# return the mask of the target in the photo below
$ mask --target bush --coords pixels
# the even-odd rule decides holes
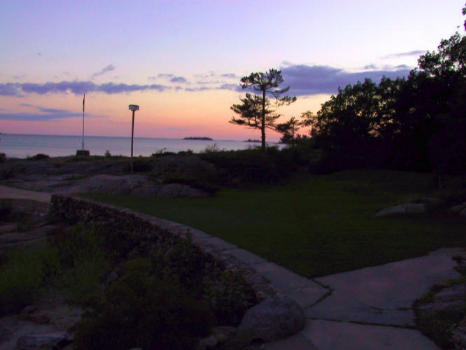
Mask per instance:
[[[12,206],[10,201],[1,200],[0,203],[0,222],[4,222],[9,220],[13,211]]]
[[[188,290],[199,292],[202,288],[201,284],[204,277],[208,272],[207,270],[208,266],[214,264],[213,260],[208,260],[205,254],[204,254],[188,240],[169,239],[163,245],[159,245],[151,254],[152,270],[154,274],[164,279],[171,280],[173,284],[181,285]]]
[[[70,292],[70,301],[80,304],[86,305],[90,303],[95,299],[100,297],[101,286],[101,281],[103,277],[109,269],[109,253],[105,250],[106,245],[103,237],[95,226],[87,227],[80,224],[70,228],[63,233],[59,233],[50,239],[50,244],[56,251],[56,261],[45,261],[45,269],[48,279],[59,287],[64,287]]]
[[[136,172],[148,172],[152,170],[153,168],[152,158],[148,158],[138,157],[133,160],[133,171]],[[128,170],[130,170],[130,166],[128,166]]]
[[[179,288],[169,282],[149,275],[142,264],[140,269],[137,264],[132,266],[122,279],[107,288],[104,302],[93,307],[90,312],[86,313],[77,328],[74,345],[76,350],[99,350],[106,349],[125,350],[136,347],[144,349],[193,349],[199,338],[208,335],[210,329],[214,322],[214,317],[205,303],[189,295],[186,290]]]
[[[192,244],[190,240],[173,241],[169,243],[169,248],[161,246],[151,256],[153,274],[166,281],[171,285],[187,291],[200,300],[205,300],[215,315],[218,323],[222,325],[238,325],[247,309],[257,303],[254,291],[240,274],[225,270],[212,259],[208,257]]]
[[[231,185],[235,186],[245,184],[268,184],[275,183],[287,178],[297,166],[287,152],[282,152],[275,148],[268,148],[265,153],[259,149],[253,149],[237,151],[213,152],[209,152],[200,154],[200,158],[215,165],[219,173],[220,181],[222,185]]]
[[[238,325],[246,311],[257,303],[257,300],[254,291],[246,282],[240,274],[229,271],[224,271],[214,279],[205,278],[204,297],[208,301],[210,306],[215,314],[217,321],[220,325]]]
[[[186,185],[203,191],[210,194],[215,194],[219,190],[219,186],[208,182],[207,180],[187,176],[183,174],[176,173],[172,173],[167,175],[162,178],[162,183],[169,184],[173,183]]]
[[[27,157],[27,160],[43,160],[50,159],[50,156],[46,154],[39,153],[31,157]]]
[[[0,163],[2,163],[6,161],[7,159],[6,154],[4,153],[0,153]]]

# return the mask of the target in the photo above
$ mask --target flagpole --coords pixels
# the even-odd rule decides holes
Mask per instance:
[[[85,104],[85,94],[84,92],[83,103],[83,109],[82,126],[82,150],[84,150],[84,120]]]

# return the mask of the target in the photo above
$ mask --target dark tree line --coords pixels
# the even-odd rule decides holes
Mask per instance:
[[[418,68],[413,70],[407,78],[393,80],[384,77],[378,84],[368,79],[341,89],[326,102],[316,116],[308,115],[306,122],[313,127],[312,136],[316,145],[324,149],[329,156],[344,158],[354,165],[370,165],[413,170],[434,170],[438,173],[466,171],[466,37],[458,32],[448,39],[442,40],[436,52],[428,52],[418,59]]]

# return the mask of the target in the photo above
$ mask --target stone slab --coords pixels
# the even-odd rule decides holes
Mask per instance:
[[[301,333],[314,344],[318,350],[439,350],[435,344],[416,330],[382,326],[365,325],[343,322],[337,322],[318,320],[312,320]]]
[[[266,264],[268,260],[266,260],[261,257],[246,250],[239,248],[235,249],[229,250],[223,253],[223,255],[231,256],[237,259],[242,262],[251,266],[259,264]]]
[[[321,293],[323,292],[320,286],[317,289],[315,284],[310,287],[306,287],[292,291],[287,294],[290,298],[294,299],[305,311],[307,317],[307,312],[306,308],[308,308],[315,304],[325,297],[325,296],[329,294],[329,290],[325,290],[325,293]]]
[[[265,344],[264,349],[267,350],[318,350],[313,344],[310,340],[305,337],[299,332],[297,335],[274,342]]]
[[[210,238],[200,240],[196,242],[198,244],[202,247],[209,247],[214,249],[215,251],[220,252],[228,250],[232,250],[237,249],[237,246],[233,244],[227,242],[217,237],[208,237]]]
[[[260,274],[269,280],[272,286],[282,292],[291,297],[292,294],[305,289],[307,293],[306,302],[312,304],[317,301],[329,291],[316,283],[285,268],[274,263],[266,263],[264,264],[254,265],[253,268]]]
[[[448,251],[435,252],[426,256],[348,272],[336,274],[317,279],[320,282],[331,287],[334,291],[330,296],[306,311],[306,316],[319,319],[352,321],[381,324],[408,326],[414,325],[414,314],[411,309],[413,302],[427,292],[434,284],[443,282],[448,279],[460,276],[453,268],[456,264],[451,257],[460,250],[450,250]]]

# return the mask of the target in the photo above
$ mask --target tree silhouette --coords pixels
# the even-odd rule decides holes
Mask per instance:
[[[283,135],[280,140],[283,143],[294,145],[296,140],[296,134],[300,127],[304,125],[304,122],[293,116],[288,121],[276,125],[276,131],[277,131],[283,134]]]
[[[289,104],[295,101],[297,97],[281,96],[289,90],[289,87],[283,88],[278,88],[284,81],[280,70],[272,69],[266,72],[257,72],[241,78],[241,87],[244,89],[250,88],[258,94],[247,93],[244,98],[240,98],[241,103],[232,105],[231,108],[239,117],[232,117],[230,123],[249,127],[261,130],[261,146],[264,151],[266,144],[266,136],[265,132],[266,128],[275,129],[275,120],[281,116],[275,112],[277,110],[271,107],[270,95],[274,98],[277,109],[280,105]]]

